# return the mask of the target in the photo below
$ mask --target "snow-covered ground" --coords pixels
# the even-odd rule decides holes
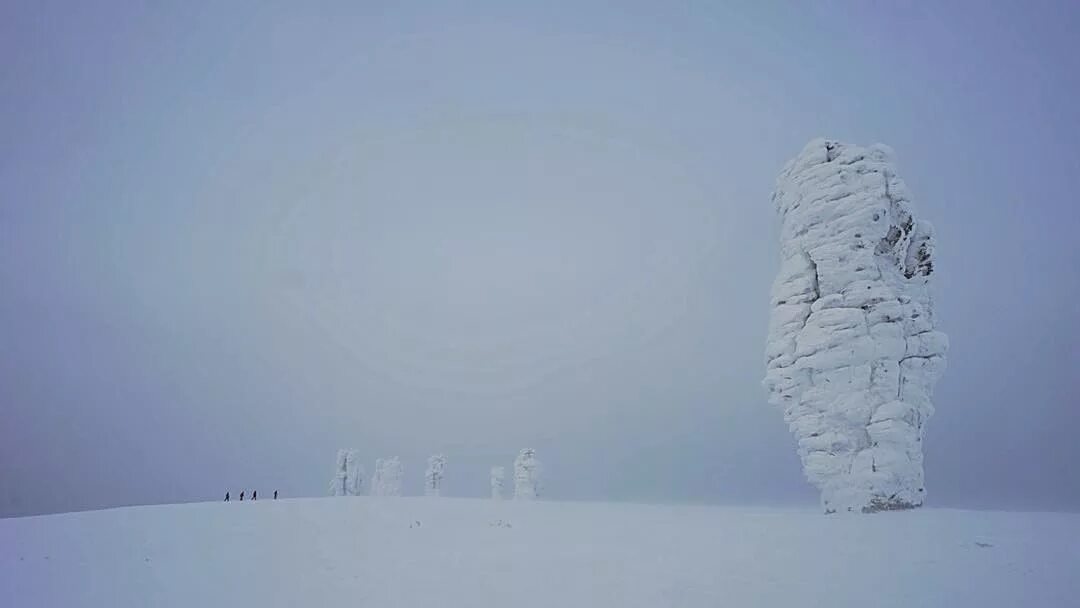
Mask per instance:
[[[468,499],[350,497],[156,506],[0,520],[0,605],[14,607],[316,606],[427,607],[707,606],[954,607],[1080,607],[1080,514],[978,512],[935,509],[853,516],[824,516],[818,510],[499,501]]]

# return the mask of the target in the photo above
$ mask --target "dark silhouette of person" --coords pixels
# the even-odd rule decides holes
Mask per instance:
[[[227,491],[225,495],[224,500],[225,502],[229,502],[230,500],[230,493]]]
[[[239,496],[239,500],[242,501],[244,500],[244,491],[241,491],[240,495]]]
[[[278,497],[278,492],[276,489],[273,494],[273,498],[275,501]]]
[[[257,490],[254,490],[252,493],[251,499],[252,501],[257,500]]]

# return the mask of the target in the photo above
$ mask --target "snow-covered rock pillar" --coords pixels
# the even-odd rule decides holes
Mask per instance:
[[[442,482],[444,477],[446,462],[446,457],[441,454],[435,454],[428,458],[428,467],[425,473],[425,495],[437,497],[441,495]]]
[[[375,471],[375,475],[372,481],[372,494],[376,496],[400,496],[404,470],[401,462],[396,456],[384,459],[381,458],[376,460]]]
[[[501,466],[493,466],[490,471],[490,477],[491,495],[492,499],[499,500],[503,499],[503,491],[505,475],[505,468]]]
[[[922,443],[925,422],[932,414],[931,388],[944,369],[948,338],[934,329],[934,313],[929,281],[934,271],[932,226],[913,217],[908,191],[895,171],[891,149],[879,144],[866,148],[821,139],[813,141],[782,171],[772,198],[781,221],[781,267],[772,289],[766,379],[770,402],[783,407],[785,418],[795,436],[806,476],[820,491],[825,512],[905,509],[921,506],[925,498]]]
[[[360,494],[359,490],[362,486],[363,468],[359,461],[356,449],[340,449],[337,454],[335,468],[335,473],[329,484],[329,495],[334,496],[355,496]]]
[[[534,500],[540,495],[540,482],[541,466],[533,449],[527,448],[521,450],[514,462],[514,480],[515,484],[514,498],[518,500]]]
[[[346,495],[353,496],[360,496],[363,492],[363,482],[366,470],[360,461],[357,450],[348,450],[346,455],[345,466],[345,474],[346,472],[345,485]]]
[[[333,476],[329,483],[328,495],[332,496],[346,496],[346,464],[347,450],[342,449],[337,452],[335,464],[335,471]]]

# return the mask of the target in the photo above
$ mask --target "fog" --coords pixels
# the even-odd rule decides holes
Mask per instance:
[[[938,322],[953,344],[926,439],[928,505],[1069,511],[1080,508],[1077,316],[1080,142],[1080,9],[1072,2],[891,8],[856,2],[784,7],[709,3],[636,5],[401,9],[382,3],[342,3],[316,10],[265,4],[110,8],[16,1],[0,8],[0,424],[0,516],[219,498],[245,488],[291,496],[325,494],[338,447],[356,447],[371,471],[376,457],[398,455],[405,463],[405,493],[420,494],[425,457],[439,450],[449,458],[444,495],[486,496],[490,465],[510,465],[519,448],[534,447],[546,468],[546,495],[556,499],[732,503],[813,503],[785,424],[761,388],[769,290],[778,265],[777,227],[769,194],[782,165],[815,136],[892,145],[918,214],[936,225]]]

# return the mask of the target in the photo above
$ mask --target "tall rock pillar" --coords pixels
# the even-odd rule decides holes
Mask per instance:
[[[771,403],[781,406],[797,444],[807,479],[819,489],[825,512],[908,509],[922,505],[925,497],[922,443],[926,420],[933,414],[932,387],[944,369],[948,338],[935,329],[930,283],[934,273],[934,243],[932,225],[913,216],[908,191],[895,170],[891,149],[879,144],[865,148],[824,139],[812,140],[779,176],[773,200],[780,221],[781,265],[772,289],[765,386]]]

